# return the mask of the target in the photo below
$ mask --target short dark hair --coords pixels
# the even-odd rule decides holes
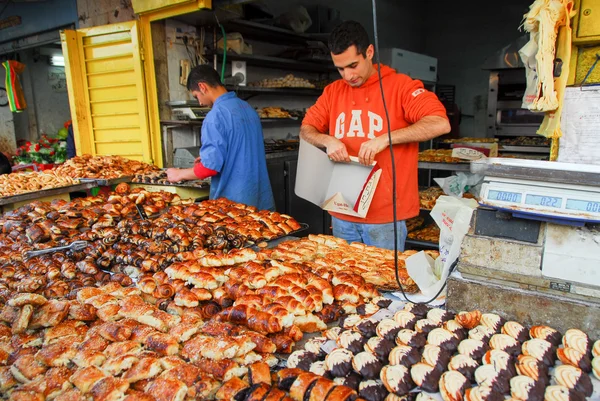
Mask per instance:
[[[216,87],[223,86],[221,82],[220,77],[216,70],[208,64],[202,64],[204,65],[199,65],[193,68],[190,72],[187,79],[187,89],[191,91],[193,90],[197,90],[199,83],[204,83],[212,87]]]
[[[345,21],[334,28],[329,37],[328,44],[330,51],[335,55],[341,54],[353,45],[356,46],[357,53],[361,54],[366,57],[366,51],[370,44],[370,39],[364,27],[359,22],[353,21]]]

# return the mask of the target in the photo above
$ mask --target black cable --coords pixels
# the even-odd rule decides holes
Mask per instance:
[[[11,0],[7,0],[5,5],[0,12],[0,16],[5,12],[7,8],[10,4],[13,1]]]
[[[375,49],[375,54],[378,70],[379,85],[387,124],[387,132],[389,143],[389,149],[391,158],[392,176],[393,181],[392,186],[393,214],[394,242],[394,255],[395,275],[397,283],[403,296],[406,301],[416,304],[428,304],[434,301],[441,293],[447,284],[445,282],[436,295],[431,299],[425,302],[416,302],[409,299],[404,291],[399,278],[398,251],[398,246],[397,211],[397,187],[395,161],[391,133],[391,125],[383,88],[381,72],[381,66],[379,54],[378,32],[377,21],[376,0],[372,0],[374,33]],[[458,262],[458,259],[451,265],[449,275],[454,269]]]

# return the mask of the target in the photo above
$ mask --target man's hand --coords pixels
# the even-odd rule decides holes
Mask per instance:
[[[326,146],[327,154],[332,161],[337,162],[350,162],[349,155],[345,144],[335,137],[329,136]]]
[[[388,147],[388,143],[389,143],[387,135],[383,135],[362,143],[358,156],[360,163],[364,165],[371,165],[374,160],[376,155]]]
[[[171,182],[179,182],[183,180],[182,173],[182,169],[174,168],[168,168],[166,171],[168,181]]]

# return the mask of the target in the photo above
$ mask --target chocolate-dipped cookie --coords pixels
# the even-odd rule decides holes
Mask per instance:
[[[547,341],[556,347],[560,344],[562,338],[560,333],[556,330],[548,326],[544,325],[538,325],[530,327],[529,334],[532,339],[539,339]]]
[[[437,368],[438,370],[445,371],[449,362],[451,355],[448,351],[443,349],[436,345],[426,344],[423,349],[421,361]]]
[[[363,320],[363,317],[357,314],[350,314],[346,316],[345,316],[340,319],[340,325],[342,328],[347,330],[352,329],[357,325]]]
[[[329,340],[325,337],[315,337],[310,339],[305,343],[304,348],[305,350],[317,355],[318,359],[323,359],[327,354],[320,348]]]
[[[390,365],[401,365],[409,367],[421,360],[421,354],[417,348],[406,345],[398,345],[390,352],[388,361]]]
[[[517,340],[510,336],[506,334],[496,334],[492,336],[489,342],[490,349],[498,349],[506,352],[511,355],[519,355],[521,352],[521,344]]]
[[[436,325],[440,326],[445,322],[449,320],[453,319],[453,315],[450,313],[440,308],[433,308],[428,311],[427,315],[427,319],[433,321]]]
[[[526,401],[544,401],[544,394],[545,386],[541,382],[537,382],[531,378],[527,376],[523,376],[519,375],[514,377],[510,381],[510,388],[511,396],[515,399]]]
[[[480,325],[479,325],[474,328],[468,331],[468,338],[479,340],[485,342],[483,343],[488,343],[490,339],[495,333],[492,329],[486,326]]]
[[[342,331],[344,331],[345,330],[340,327],[334,327],[321,332],[323,333],[321,334],[329,340],[331,340],[336,341]]]
[[[431,320],[426,318],[425,319],[421,319],[416,321],[414,325],[414,330],[420,333],[427,334],[430,332],[434,329],[439,327],[439,325]]]
[[[500,330],[504,324],[505,320],[497,314],[489,313],[484,313],[481,317],[480,324],[487,327],[491,329],[496,333],[500,332]]]
[[[451,352],[456,351],[459,341],[452,333],[444,329],[440,328],[436,328],[430,332],[427,336],[427,343],[429,344],[436,345]]]
[[[590,377],[580,369],[570,365],[561,365],[556,367],[553,373],[554,378],[558,384],[580,392],[587,397],[591,397],[593,390],[593,386]]]
[[[392,319],[382,319],[378,324],[376,330],[378,336],[388,340],[395,341],[398,331],[402,330],[402,326]]]
[[[309,372],[311,372],[315,374],[326,378],[330,378],[332,377],[326,366],[325,361],[315,361],[310,365]]]
[[[467,331],[454,319],[444,322],[443,326],[442,327],[450,332],[454,334],[455,338],[456,336],[459,341],[461,341],[467,337]]]
[[[522,344],[522,354],[531,356],[543,362],[547,366],[554,366],[555,362],[555,349],[550,342],[540,339],[532,339],[527,341]]]
[[[447,371],[441,375],[439,382],[439,390],[443,400],[446,401],[462,401],[465,391],[469,387],[469,381],[460,373],[456,371]]]
[[[449,370],[460,372],[464,376],[471,382],[474,382],[474,372],[479,366],[478,362],[466,355],[459,354],[452,357],[449,362],[448,367]]]
[[[574,366],[582,370],[587,373],[592,372],[591,362],[588,356],[582,353],[578,350],[574,348],[567,347],[563,348],[559,348],[556,353],[558,358],[562,363]]]
[[[365,303],[361,304],[356,307],[357,314],[361,316],[366,317],[370,316],[376,313],[380,308],[379,306],[373,303],[369,302],[370,303]]]
[[[594,376],[599,380],[600,380],[600,357],[595,357],[592,361],[592,371]]]
[[[593,357],[600,357],[600,340],[597,340],[594,344],[592,348],[592,353]]]
[[[580,330],[576,329],[568,329],[563,336],[562,341],[564,347],[572,348],[587,356],[591,356],[592,343],[586,333]]]
[[[482,365],[476,369],[474,375],[476,383],[480,386],[486,386],[490,387],[503,394],[508,394],[510,390],[509,379],[499,374],[496,370],[492,365]]]
[[[540,381],[547,385],[549,382],[549,375],[548,366],[541,361],[534,357],[529,355],[522,355],[524,354],[518,356],[515,365],[518,374],[527,376],[537,381]]]
[[[479,310],[474,310],[472,311],[461,311],[455,316],[455,320],[462,326],[466,329],[470,330],[480,325],[480,322],[482,314]]]
[[[418,348],[422,348],[426,342],[426,337],[421,333],[411,330],[407,329],[403,329],[398,332],[396,339],[396,344],[401,345],[407,345]]]
[[[520,323],[512,321],[508,321],[502,326],[501,333],[506,334],[510,336],[521,343],[529,339],[529,334],[527,330]]]
[[[338,346],[347,349],[354,354],[358,353],[362,351],[367,339],[359,333],[355,331],[350,330],[346,330],[340,334],[336,342]]]
[[[392,350],[396,345],[394,342],[375,336],[370,338],[365,345],[364,348],[366,351],[370,352],[382,361],[387,362],[389,355]]]
[[[416,364],[411,367],[410,372],[411,377],[414,383],[423,390],[428,392],[435,393],[439,391],[439,380],[441,375],[441,371],[432,366],[422,362]]]
[[[361,382],[358,389],[359,397],[367,401],[384,401],[388,393],[388,392],[383,383],[379,380],[367,380]]]
[[[365,319],[362,321],[357,325],[356,325],[354,329],[365,337],[368,338],[375,336],[377,333],[377,323],[369,319]]]
[[[308,371],[312,363],[318,360],[318,355],[306,350],[299,350],[291,353],[287,360],[287,368],[299,368],[303,370]]]
[[[404,310],[408,311],[412,313],[420,318],[422,318],[426,316],[430,308],[423,304],[416,304],[409,302],[408,301],[405,305]]]
[[[358,391],[359,385],[360,383],[363,379],[361,375],[353,371],[352,372],[346,376],[344,377],[337,377],[333,380],[335,384],[348,387],[356,391]]]
[[[327,370],[335,377],[343,377],[348,375],[352,369],[352,362],[354,354],[348,350],[344,348],[339,348],[334,350],[325,358],[325,362]]]
[[[411,377],[411,374],[408,368],[402,365],[390,365],[384,367],[381,371],[380,378],[387,390],[391,393],[398,395],[404,395],[411,391],[416,386]]]
[[[495,370],[500,374],[504,376],[509,379],[517,375],[514,357],[502,350],[492,349],[494,350],[490,350],[483,356],[482,361],[485,364],[494,366]]]
[[[465,355],[479,362],[483,356],[489,348],[483,341],[472,339],[465,339],[459,343],[457,349],[459,354]]]
[[[478,386],[466,389],[465,394],[464,401],[504,401],[504,395],[492,388],[487,386]]]
[[[585,397],[583,394],[560,385],[554,385],[546,387],[544,395],[544,401],[585,401]]]
[[[377,305],[378,307],[383,308],[387,308],[391,305],[392,301],[391,299],[383,297],[384,296],[379,296],[377,297],[372,299],[371,302]]]
[[[366,351],[355,354],[353,359],[352,364],[354,371],[362,375],[366,380],[374,379],[378,377],[383,365],[380,360],[371,353]]]
[[[399,310],[394,315],[394,320],[404,329],[408,329],[413,330],[416,323],[418,319],[417,316],[410,312],[405,310]]]

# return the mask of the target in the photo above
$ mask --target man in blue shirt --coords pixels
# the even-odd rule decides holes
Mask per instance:
[[[192,69],[188,77],[187,87],[202,105],[212,108],[204,119],[201,130],[201,142],[200,155],[193,168],[183,169],[169,168],[166,172],[170,182],[177,182],[211,177],[210,198],[215,199],[223,197],[236,202],[254,206],[262,210],[275,210],[274,200],[267,170],[261,122],[256,112],[247,102],[238,98],[235,93],[227,91],[220,81],[218,73],[209,65],[201,65]]]

